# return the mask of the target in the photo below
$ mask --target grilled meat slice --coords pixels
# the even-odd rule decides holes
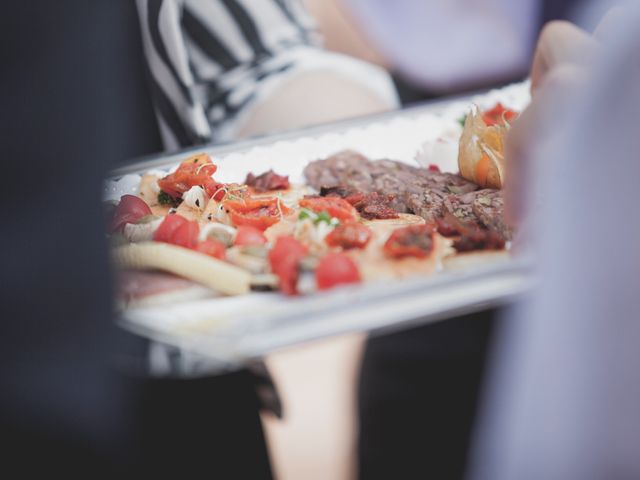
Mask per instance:
[[[502,191],[489,189],[486,189],[478,191],[472,204],[472,209],[480,224],[484,225],[488,229],[498,233],[507,240],[511,240],[513,235],[512,229],[505,223],[504,206],[504,199]]]
[[[449,212],[461,221],[471,223],[498,233],[505,240],[511,239],[512,233],[504,220],[504,205],[502,191],[487,189],[479,190],[478,186],[456,174],[440,172],[434,169],[426,169],[387,159],[372,161],[354,151],[345,151],[323,160],[313,162],[306,167],[304,172],[309,185],[321,191],[321,195],[336,195],[346,198],[350,196],[355,199],[359,196],[363,198],[374,192],[387,198],[386,205],[398,213],[413,213],[422,217],[428,222],[434,222]]]

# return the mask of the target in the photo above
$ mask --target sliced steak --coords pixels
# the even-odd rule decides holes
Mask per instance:
[[[427,222],[431,222],[442,216],[444,209],[444,203],[447,195],[439,189],[433,189],[427,188],[421,191],[406,192],[403,199],[408,211],[412,212],[417,215],[423,217]]]
[[[369,170],[371,163],[367,158],[357,152],[349,151],[345,151],[334,155],[324,160],[318,160],[307,165],[304,170],[304,174],[308,184],[319,191],[323,187],[332,187],[341,185],[353,187],[358,190],[367,193],[373,191],[373,185],[371,176]]]
[[[470,199],[468,201],[469,205],[467,207],[462,200],[458,200],[459,197],[464,197],[479,187],[457,175],[423,170],[418,178],[408,183],[403,199],[408,209],[428,221],[433,221],[442,216],[445,211],[455,212],[460,209],[461,219],[466,219],[471,212]]]
[[[484,225],[487,229],[498,232],[501,236],[507,240],[511,240],[513,232],[511,228],[505,223],[504,206],[504,202],[503,191],[486,189],[478,191],[472,205],[473,212],[478,219],[480,224]]]
[[[446,211],[452,214],[463,222],[470,222],[477,223],[477,218],[473,210],[473,206],[476,196],[476,192],[470,192],[463,195],[449,195],[445,200],[445,207]]]
[[[313,162],[306,167],[304,172],[309,185],[321,191],[322,196],[331,193],[345,198],[357,192],[365,197],[369,194],[376,193],[387,198],[386,206],[399,213],[415,213],[430,222],[442,217],[448,212],[463,222],[471,223],[498,233],[501,237],[507,240],[513,235],[504,220],[503,195],[501,191],[487,189],[478,191],[478,186],[456,174],[443,173],[433,169],[426,169],[387,159],[372,161],[354,151],[345,151],[323,160]]]

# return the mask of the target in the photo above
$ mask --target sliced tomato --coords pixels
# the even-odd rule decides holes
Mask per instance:
[[[187,222],[185,218],[181,216],[176,214],[172,214],[165,217],[165,218],[154,233],[153,240],[159,242],[172,243],[172,239],[175,232],[180,226]]]
[[[222,243],[212,239],[208,239],[198,244],[195,249],[197,251],[218,259],[224,260],[226,251],[225,247]]]
[[[500,124],[509,123],[514,120],[518,116],[518,112],[504,107],[499,101],[494,107],[482,113],[483,120],[488,126],[492,126]]]
[[[177,227],[174,232],[171,239],[172,244],[186,248],[193,249],[198,245],[199,227],[197,221],[188,221]]]
[[[211,197],[218,189],[219,184],[212,179],[212,175],[216,172],[217,168],[213,163],[210,157],[205,154],[200,154],[189,158],[182,163],[175,172],[166,176],[158,181],[160,189],[174,198],[181,198],[183,194],[194,186],[200,186],[204,188]]]
[[[262,231],[254,227],[246,225],[240,225],[237,229],[234,245],[239,246],[264,245],[263,244],[267,243],[267,239],[262,232]]]
[[[434,247],[434,227],[431,225],[411,225],[394,231],[390,236],[384,245],[383,250],[386,255],[393,258],[401,258],[408,257],[425,258],[430,255]]]
[[[352,222],[351,223],[341,224],[329,233],[325,238],[325,242],[332,247],[341,247],[344,249],[361,249],[365,247],[371,238],[372,234],[371,230],[363,224]]]
[[[205,191],[209,197],[219,202],[223,200],[228,194],[230,197],[245,198],[249,196],[249,189],[244,185],[233,183],[219,183],[212,179],[212,180],[204,185]]]
[[[238,201],[227,201],[222,204],[227,212],[234,226],[250,226],[262,231],[281,220],[282,216],[288,214],[290,210],[276,198],[262,199],[257,199],[248,198]]]
[[[269,253],[269,261],[272,272],[279,277],[281,291],[288,295],[293,295],[297,294],[297,284],[300,262],[307,253],[307,248],[295,238],[287,236],[278,237],[274,246]]]
[[[147,204],[143,200],[136,196],[132,195],[123,195],[121,198],[119,203],[114,212],[110,229],[111,233],[121,231],[127,223],[134,223],[143,217],[152,214],[151,210]]]
[[[225,184],[216,182],[214,179],[209,179],[202,185],[208,197],[212,198],[217,201],[221,201],[224,197],[226,193]]]
[[[326,290],[340,285],[357,283],[361,282],[361,277],[357,266],[353,260],[345,254],[339,253],[330,253],[321,259],[316,270],[316,283],[319,290]]]
[[[332,217],[336,218],[343,222],[356,220],[358,217],[357,211],[349,202],[342,198],[336,197],[311,197],[300,200],[299,205],[303,207],[318,213],[325,211]]]

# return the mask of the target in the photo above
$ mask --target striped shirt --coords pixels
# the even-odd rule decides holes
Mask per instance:
[[[299,0],[137,0],[145,55],[149,71],[154,105],[164,143],[168,150],[208,142],[232,140],[242,120],[251,114],[252,107],[285,79],[296,73],[320,68],[340,71],[362,83],[368,83],[389,99],[392,106],[396,99],[387,74],[378,68],[353,59],[323,50],[320,36],[312,19]]]

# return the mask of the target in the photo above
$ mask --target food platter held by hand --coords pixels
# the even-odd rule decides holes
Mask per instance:
[[[113,209],[109,235],[119,284],[117,298],[124,324],[153,338],[215,357],[240,360],[292,343],[351,330],[372,330],[419,319],[440,318],[459,308],[476,308],[485,302],[506,298],[524,289],[525,277],[519,264],[511,260],[509,250],[515,231],[504,221],[504,203],[500,188],[505,170],[500,141],[516,111],[527,103],[526,85],[517,85],[476,98],[448,103],[354,126],[283,140],[217,155],[214,150],[185,155],[179,163],[113,178],[107,182],[106,197]],[[367,303],[368,294],[392,283],[397,301],[420,297],[412,308],[385,309],[386,314],[367,325],[361,318],[337,324],[335,318],[358,309],[357,302],[339,306],[346,293]],[[482,271],[487,279],[504,271],[513,281],[493,291],[445,302],[442,291],[469,288],[475,282],[482,291]],[[448,148],[429,148],[448,141]],[[467,113],[464,125],[458,120]]]

